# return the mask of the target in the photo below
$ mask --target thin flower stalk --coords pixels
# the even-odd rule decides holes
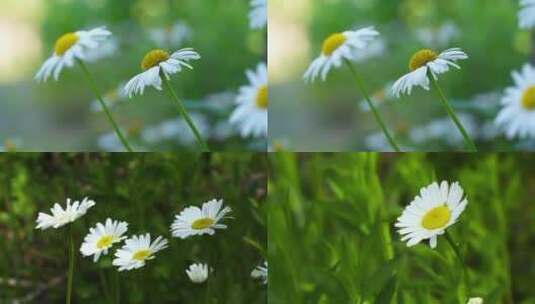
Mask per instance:
[[[106,104],[103,100],[101,95],[96,85],[96,82],[86,66],[81,60],[77,59],[77,61],[87,78],[91,89],[95,95],[105,113],[117,136],[120,140],[125,149],[129,152],[133,152],[133,150],[121,132],[110,111]]]
[[[354,78],[359,89],[363,95],[376,120],[392,148],[397,152],[400,152],[401,150],[397,144],[388,130],[379,113],[369,96],[364,86],[361,78],[349,60],[344,59],[344,61],[350,70]]]

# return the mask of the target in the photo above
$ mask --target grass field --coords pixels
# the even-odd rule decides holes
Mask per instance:
[[[0,155],[0,247],[0,303],[63,303],[65,299],[68,262],[66,233],[69,226],[73,229],[76,252],[73,287],[73,303],[118,303],[116,296],[124,303],[266,303],[267,289],[260,281],[251,278],[251,270],[265,261],[266,237],[265,219],[267,212],[264,202],[266,193],[266,154],[231,153],[213,154],[18,154]],[[128,235],[150,232],[154,239],[159,234],[169,240],[169,247],[159,252],[140,269],[120,272],[110,263],[118,245],[96,263],[89,257],[82,257],[78,249],[89,228],[97,222],[103,222],[107,217],[128,222]],[[200,204],[213,198],[222,198],[233,210],[224,222],[229,228],[215,232],[214,236],[205,235],[184,239],[172,238],[169,228],[175,216],[186,206]],[[37,212],[48,212],[55,201],[64,206],[66,198],[81,199],[87,195],[97,203],[82,217],[67,226],[56,229],[36,230]],[[206,282],[198,285],[191,282],[184,270],[193,262],[209,263],[213,270]]]
[[[466,303],[469,297],[483,297],[486,303],[535,303],[535,263],[532,258],[535,215],[533,202],[535,179],[533,173],[535,158],[527,154],[283,154],[270,154],[271,175],[269,181],[269,219],[270,303]],[[439,236],[437,249],[431,249],[426,241],[409,248],[401,240],[393,226],[398,216],[423,186],[440,180],[459,181],[468,199],[468,204],[459,221],[448,229],[453,240],[458,244],[468,275],[463,277],[463,266],[443,236]]]
[[[41,303],[63,303],[65,295],[68,264],[66,228],[35,230],[37,212],[47,212],[54,202],[63,203],[68,196],[78,200],[89,195],[97,204],[72,224],[77,250],[89,228],[108,217],[129,222],[128,235],[150,232],[152,236],[161,235],[170,240],[170,246],[160,252],[142,268],[120,273],[111,265],[114,249],[96,263],[77,252],[74,266],[73,303],[267,303],[323,303],[466,303],[469,297],[483,297],[486,303],[535,303],[535,292],[532,287],[535,276],[535,264],[532,259],[535,209],[533,205],[535,160],[528,154],[387,154],[365,153],[315,154],[275,153],[269,155],[241,153],[182,154],[4,154],[0,159],[0,245],[3,250],[0,260],[0,302]],[[460,251],[460,260],[444,236],[438,236],[438,246],[432,250],[425,240],[413,247],[407,247],[395,230],[394,223],[419,190],[434,181],[459,181],[468,200],[467,208],[447,231]],[[169,227],[175,215],[188,205],[198,205],[214,197],[223,199],[233,210],[230,218],[225,219],[228,229],[217,231],[215,235],[181,239],[171,237]],[[205,284],[196,285],[189,280],[183,270],[192,262],[208,262],[214,269]],[[251,270],[267,258],[269,262],[269,289],[259,281],[251,278]]]

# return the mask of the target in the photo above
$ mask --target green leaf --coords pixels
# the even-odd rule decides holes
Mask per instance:
[[[390,304],[392,301],[393,297],[395,293],[397,282],[397,276],[393,275],[386,283],[381,290],[378,295],[375,303],[380,304]]]

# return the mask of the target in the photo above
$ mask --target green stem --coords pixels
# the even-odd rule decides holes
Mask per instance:
[[[465,287],[469,290],[468,277],[468,273],[467,268],[462,255],[459,248],[452,238],[448,231],[445,231],[444,235],[451,248],[452,248],[462,268],[462,272],[464,280]]]
[[[118,304],[120,303],[120,289],[119,272],[117,271],[114,272],[115,284],[115,303]]]
[[[123,135],[120,130],[117,124],[114,120],[107,106],[103,100],[97,88],[95,79],[92,76],[85,64],[80,59],[76,59],[82,69],[88,80],[90,86],[97,99],[100,103],[106,115],[114,130],[124,147],[128,152],[133,152],[132,148],[131,148]]]
[[[386,218],[387,216],[383,201],[381,204],[380,218],[378,219],[383,222],[381,226],[381,235],[384,251],[385,259],[388,261],[393,259],[394,257],[394,251],[392,245],[392,240],[390,232],[390,224]]]
[[[377,122],[380,126],[385,136],[392,147],[396,152],[400,152],[400,149],[389,132],[379,113],[371,100],[364,86],[361,78],[349,60],[345,59],[344,60],[354,77],[357,85],[359,89],[363,95]]]
[[[210,258],[208,260],[208,278],[206,282],[206,288],[205,293],[206,291],[205,298],[205,304],[209,304],[211,301],[211,280],[212,280],[210,271],[211,267],[215,267],[217,266],[212,263],[212,258],[213,254],[209,254]]]
[[[67,281],[67,289],[66,300],[66,304],[70,304],[71,302],[72,289],[72,285],[74,270],[74,242],[73,238],[72,227],[71,228],[69,224],[68,230],[69,238],[69,265]]]
[[[110,293],[108,288],[108,284],[103,268],[99,269],[99,274],[102,286],[102,289],[104,294],[107,301],[107,303],[111,303]]]
[[[448,102],[444,94],[435,78],[430,74],[428,72],[428,76],[433,86],[437,91],[440,98],[439,98],[448,115],[452,119],[456,126],[462,134],[464,141],[466,149],[467,148],[472,152],[477,152],[477,148],[470,137],[452,108]]]
[[[210,151],[206,143],[202,138],[198,130],[193,121],[187,112],[187,111],[181,102],[172,88],[167,77],[163,73],[159,74],[164,86],[173,100],[177,104],[179,112],[184,119],[185,119],[187,123],[194,135],[198,144],[203,152],[210,152]]]
[[[208,281],[206,283],[206,287],[205,300],[205,304],[209,304],[210,302],[210,278],[208,278]]]
[[[446,230],[445,233],[445,237],[448,242],[450,246],[453,250],[459,262],[463,267],[463,268],[465,267],[464,260],[460,251],[458,247],[453,240],[450,235]]]

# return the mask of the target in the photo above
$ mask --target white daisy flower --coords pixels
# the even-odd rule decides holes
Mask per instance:
[[[84,241],[80,248],[80,252],[85,256],[89,256],[94,255],[93,261],[96,263],[101,255],[107,255],[109,250],[114,244],[122,241],[127,237],[122,235],[127,232],[128,223],[124,222],[114,221],[107,217],[105,224],[97,223],[95,227],[89,229],[89,233],[85,236]]]
[[[344,59],[352,61],[359,57],[357,51],[361,51],[367,47],[379,34],[373,27],[367,27],[353,31],[347,31],[332,34],[324,40],[322,47],[321,55],[313,61],[303,76],[305,82],[313,82],[319,75],[324,82],[331,68],[336,67],[336,68],[340,67]]]
[[[90,50],[99,47],[103,41],[107,39],[112,34],[104,26],[87,31],[78,31],[65,34],[56,41],[53,54],[41,67],[35,76],[35,79],[39,82],[46,82],[51,75],[57,81],[61,72],[64,67],[72,67],[74,64],[76,59],[82,60],[86,60],[86,53]]]
[[[119,104],[127,100],[127,96],[124,92],[123,87],[125,86],[123,82],[113,89],[105,93],[102,97],[104,102],[106,106],[110,109]],[[99,100],[95,98],[90,104],[90,110],[93,112],[102,112],[103,108]]]
[[[157,45],[162,45],[170,47],[176,47],[182,45],[183,42],[190,39],[192,35],[192,31],[190,27],[184,23],[179,21],[180,22],[176,22],[170,26],[165,27],[153,28],[148,31],[149,38]]]
[[[468,202],[466,198],[463,199],[463,190],[456,181],[450,185],[445,180],[439,185],[435,182],[428,186],[421,189],[420,194],[416,196],[412,202],[406,207],[402,214],[397,220],[395,227],[399,228],[398,232],[402,235],[402,241],[408,241],[406,246],[413,246],[425,239],[429,239],[430,248],[435,248],[437,244],[437,236],[443,234],[445,230],[456,222],[459,216],[464,210]]]
[[[466,303],[469,304],[483,304],[484,302],[483,298],[479,297],[472,297],[474,298],[469,298],[468,302]]]
[[[268,81],[267,68],[265,63],[259,63],[255,70],[247,70],[246,74],[250,84],[245,86],[242,86],[236,100],[237,106],[231,115],[229,121],[232,124],[237,126],[240,130],[240,136],[245,137],[252,136],[257,137],[266,136],[268,125]]]
[[[143,129],[141,133],[141,138],[148,143],[153,144],[168,140],[175,141],[185,145],[190,145],[195,142],[195,138],[185,120],[181,117],[165,120],[157,124],[148,126]],[[198,113],[195,112],[190,114],[192,120],[197,127],[202,137],[205,138],[209,136],[210,126],[206,117]]]
[[[103,42],[98,48],[90,49],[85,55],[85,62],[94,62],[113,56],[118,50],[120,46],[118,39],[114,37],[110,37],[110,38]]]
[[[171,226],[172,236],[184,239],[191,236],[207,234],[212,235],[215,233],[215,229],[227,229],[226,225],[219,223],[231,210],[231,208],[227,206],[222,209],[223,200],[212,199],[202,205],[202,209],[196,206],[190,206],[181,211],[180,214],[175,216],[175,220]]]
[[[53,208],[50,208],[52,215],[47,214],[40,212],[36,221],[37,223],[36,229],[44,230],[51,227],[56,229],[74,221],[84,215],[85,215],[88,209],[95,205],[95,202],[86,197],[81,201],[74,201],[71,205],[71,200],[69,197],[67,200],[67,205],[65,209],[64,209],[57,203],[54,204]]]
[[[501,128],[505,129],[506,138],[513,139],[514,137],[525,138],[535,138],[535,67],[529,64],[525,64],[520,72],[513,71],[512,75],[515,85],[506,89],[505,94],[501,101],[502,107],[494,122]]]
[[[209,271],[209,266],[206,264],[197,263],[199,264],[191,264],[188,269],[184,270],[192,282],[195,283],[199,284],[204,282],[208,279]]]
[[[438,27],[430,27],[418,28],[415,33],[418,40],[424,45],[429,45],[437,47],[447,46],[453,39],[457,38],[460,34],[460,29],[455,23],[451,21],[447,21]]]
[[[370,96],[373,101],[378,105],[376,106],[381,106],[386,103],[395,99],[391,89],[393,82],[387,82],[381,89],[375,92]],[[368,112],[372,111],[371,110],[368,103],[367,103],[365,99],[362,99],[359,103],[359,108],[363,111]]]
[[[410,95],[414,86],[419,86],[426,90],[429,90],[430,80],[428,77],[431,76],[437,79],[439,75],[449,71],[450,67],[461,69],[455,62],[458,60],[463,60],[468,58],[467,54],[463,52],[460,48],[451,48],[437,55],[437,53],[430,49],[424,49],[417,52],[411,57],[409,64],[410,72],[396,81],[393,86],[393,92],[396,97],[399,98],[401,94],[405,94]]]
[[[266,260],[264,263],[264,266],[258,266],[253,269],[251,273],[251,277],[255,279],[259,279],[262,280],[263,284],[267,284],[268,282],[268,264]]]
[[[117,136],[115,132],[111,131],[103,134],[98,137],[97,141],[97,145],[100,149],[104,151],[117,152],[124,152],[125,148],[118,137]],[[125,132],[125,130],[121,130],[121,131]],[[137,147],[136,150],[138,150]]]
[[[519,24],[520,27],[524,29],[529,29],[535,27],[535,0],[521,0],[520,3],[521,8],[518,14]]]
[[[386,47],[387,47],[386,43],[383,39],[379,38],[371,41],[367,47],[361,50],[354,52],[353,57],[353,61],[357,63],[361,63],[377,57],[383,56],[386,52]]]
[[[143,267],[147,260],[151,260],[155,258],[155,253],[168,247],[168,241],[160,236],[158,237],[151,243],[151,238],[149,233],[142,235],[137,235],[125,240],[125,245],[115,253],[115,258],[112,263],[115,266],[119,266],[118,271],[137,269]]]
[[[250,26],[253,29],[259,29],[265,27],[267,23],[267,0],[251,0],[250,3],[251,6],[251,10],[249,14]]]
[[[450,118],[446,116],[446,117],[436,119],[424,125],[414,127],[410,129],[408,136],[414,144],[425,144],[434,141],[440,141],[452,146],[456,146],[463,142],[462,134],[458,132],[452,127],[452,123]],[[469,136],[473,138],[479,135],[478,123],[474,116],[468,113],[460,112],[458,115],[459,120],[465,128]]]
[[[190,69],[194,69],[189,63],[190,60],[197,60],[201,58],[199,54],[191,48],[183,48],[171,54],[161,49],[154,49],[147,53],[142,60],[141,65],[143,72],[132,78],[126,85],[124,89],[125,93],[131,98],[135,94],[143,94],[146,86],[152,86],[158,90],[162,90],[161,86],[162,82],[161,76],[163,76],[170,80],[170,75],[180,72],[185,67]]]

